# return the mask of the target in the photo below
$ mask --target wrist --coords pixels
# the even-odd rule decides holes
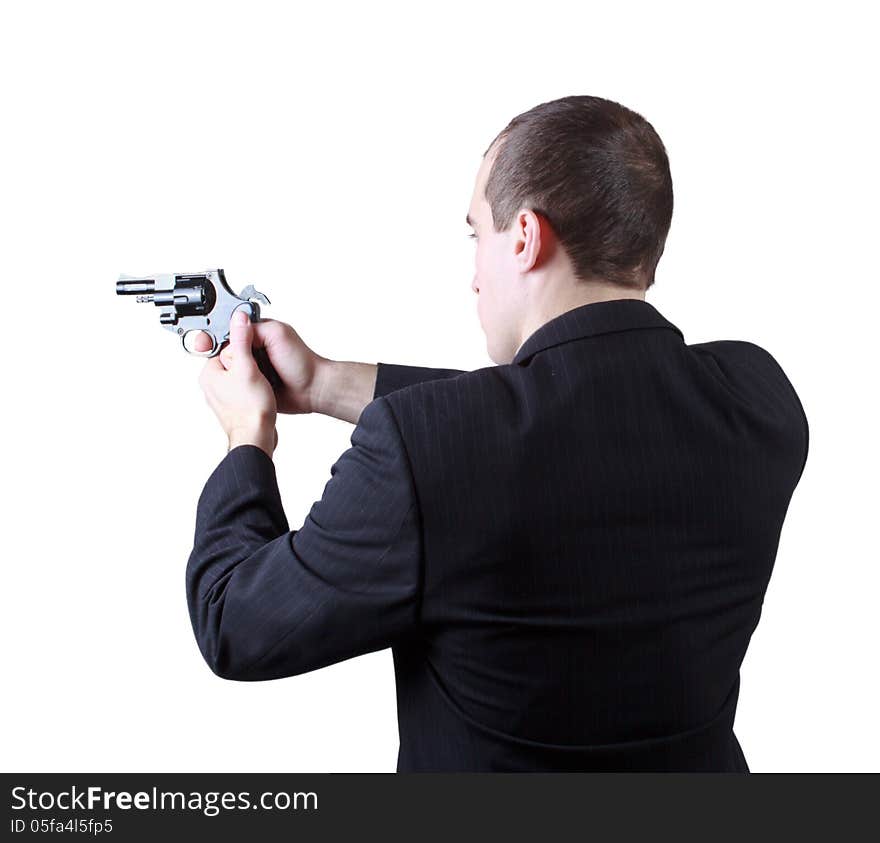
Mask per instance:
[[[338,382],[340,374],[338,361],[318,356],[315,362],[313,374],[307,393],[308,412],[326,415],[331,415],[334,407],[334,398],[339,392]]]
[[[277,444],[277,434],[274,418],[266,418],[252,425],[231,429],[228,434],[228,451],[242,445],[253,445],[260,448],[271,458]]]
[[[372,401],[377,377],[377,364],[330,360],[325,358],[320,358],[315,369],[310,399],[312,411],[356,424],[365,405]]]

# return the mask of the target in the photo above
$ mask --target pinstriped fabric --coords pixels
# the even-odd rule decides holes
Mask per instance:
[[[788,502],[804,468],[808,445],[807,420],[794,389],[773,357],[754,344],[729,341],[687,346],[682,333],[647,302],[629,299],[585,305],[551,320],[526,340],[511,364],[467,372],[379,363],[375,391],[325,489],[300,530],[289,534],[270,458],[254,447],[232,450],[209,479],[200,501],[186,583],[194,629],[207,662],[221,675],[252,680],[289,675],[390,645],[394,652],[400,737],[399,770],[747,770],[732,728],[739,688],[739,667],[758,619]]]
[[[219,676],[243,680],[270,679],[302,673],[364,653],[386,648],[411,631],[417,623],[420,547],[418,515],[407,459],[387,404],[382,399],[367,405],[351,437],[352,446],[335,462],[321,499],[314,503],[301,528],[289,533],[277,486],[274,463],[259,447],[247,445],[232,449],[209,478],[198,503],[194,545],[186,571],[187,596],[193,628],[204,658]]]

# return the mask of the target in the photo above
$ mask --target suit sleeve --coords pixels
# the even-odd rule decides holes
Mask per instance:
[[[377,398],[407,386],[425,381],[453,377],[463,374],[465,370],[435,368],[385,363],[379,362],[377,366],[377,378],[373,398]]]
[[[194,543],[186,571],[186,591],[193,629],[203,657],[216,674],[227,679],[264,680],[299,674],[369,652],[387,648],[417,627],[421,575],[421,542],[419,514],[407,455],[391,408],[383,397],[366,405],[351,436],[351,446],[333,463],[321,500],[314,502],[300,530],[289,531],[271,458],[257,446],[245,445],[232,449],[209,477],[198,502]]]

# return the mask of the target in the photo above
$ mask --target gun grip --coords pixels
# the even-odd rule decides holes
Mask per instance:
[[[264,347],[255,347],[253,350],[253,356],[261,372],[276,391],[283,386],[283,382],[281,378],[270,362],[269,357]]]

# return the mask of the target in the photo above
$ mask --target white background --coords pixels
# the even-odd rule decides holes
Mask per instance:
[[[667,248],[648,299],[694,343],[723,338],[755,341],[774,354],[800,393],[811,427],[810,461],[790,506],[762,618],[745,661],[736,730],[753,771],[878,770],[877,474],[878,150],[876,35],[862,4],[706,4],[474,3],[426,9],[419,4],[176,3],[7,3],[0,19],[3,323],[3,768],[7,771],[393,771],[398,747],[392,661],[389,649],[295,678],[262,683],[226,682],[212,675],[196,649],[185,602],[184,575],[200,488],[225,453],[225,439],[196,382],[201,368],[158,323],[157,309],[115,296],[116,276],[223,267],[236,290],[252,282],[273,300],[265,314],[291,322],[314,349],[327,357],[474,369],[490,364],[470,288],[474,254],[464,221],[481,152],[511,118],[541,102],[575,93],[618,100],[650,120],[666,144],[674,178],[675,211]],[[280,419],[276,464],[290,527],[299,527],[349,441],[351,424],[319,416]]]

